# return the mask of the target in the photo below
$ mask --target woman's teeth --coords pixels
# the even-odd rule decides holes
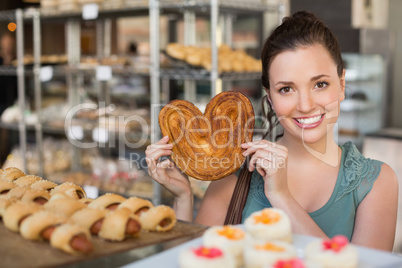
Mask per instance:
[[[303,118],[295,119],[301,124],[312,124],[317,122],[321,119],[322,115],[318,115],[318,116],[307,118]]]

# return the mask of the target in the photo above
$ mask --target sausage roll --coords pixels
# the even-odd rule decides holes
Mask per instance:
[[[172,229],[176,223],[176,216],[174,211],[171,207],[163,205],[159,205],[150,209],[146,212],[142,213],[140,216],[141,225],[144,230],[162,232],[167,231]]]
[[[47,180],[41,180],[36,182],[31,185],[31,188],[37,190],[45,190],[49,192],[54,188],[58,185],[57,184],[51,181]]]
[[[54,195],[55,193],[62,192],[71,197],[77,199],[85,198],[87,197],[85,192],[83,188],[77,185],[70,182],[66,182],[57,186],[53,189],[51,191],[51,195]]]
[[[141,214],[142,213],[147,211],[154,206],[153,205],[149,200],[147,200],[136,197],[130,197],[119,205],[119,208],[124,207],[125,207],[132,211],[133,214],[140,216]]]
[[[77,254],[87,254],[91,252],[93,248],[91,241],[90,235],[87,229],[81,226],[72,224],[71,223],[67,223],[56,227],[52,234],[50,238],[50,245],[65,252],[76,255]]]
[[[0,196],[0,218],[2,218],[2,217],[5,212],[5,211],[10,205],[19,200],[17,197]]]
[[[27,189],[21,198],[22,201],[33,202],[37,203],[41,205],[45,204],[50,198],[50,194],[45,190],[39,190]]]
[[[106,240],[113,241],[121,241],[128,237],[134,237],[139,235],[141,228],[141,224],[139,220],[138,216],[132,214],[130,210],[126,208],[122,208],[112,211],[108,212],[103,222],[101,229],[98,236]]]
[[[51,211],[42,210],[33,214],[22,222],[20,226],[20,232],[22,236],[26,239],[31,240],[41,241],[50,239],[52,233],[57,226],[65,222],[66,222],[67,218],[61,214],[55,213]]]
[[[13,167],[9,167],[11,168],[6,168],[1,175],[0,175],[2,179],[10,181],[13,181],[20,177],[27,175],[22,171],[20,169]]]
[[[19,232],[19,228],[23,220],[30,215],[40,210],[41,210],[41,206],[38,204],[32,202],[16,201],[7,208],[3,216],[3,220],[5,227],[12,231],[17,232]]]
[[[33,175],[28,175],[20,177],[13,181],[20,187],[29,186],[30,186],[36,182],[43,180],[41,177]]]
[[[6,194],[12,189],[18,186],[13,182],[4,180],[0,180],[0,195],[2,195]]]
[[[77,211],[79,210],[87,207],[85,204],[75,199],[57,199],[55,200],[51,200],[44,205],[43,207],[47,210],[64,215],[64,216],[69,217]]]
[[[95,208],[104,208],[110,210],[115,210],[120,204],[126,200],[127,199],[119,195],[110,193],[107,193],[97,198],[88,205],[88,207]]]
[[[83,199],[79,199],[79,201],[87,205],[89,205],[93,200],[94,202],[94,199],[88,198],[81,198]]]
[[[70,220],[76,224],[86,228],[86,229],[90,231],[91,234],[97,235],[99,232],[103,223],[103,221],[108,211],[104,209],[84,208],[76,212],[71,216]]]

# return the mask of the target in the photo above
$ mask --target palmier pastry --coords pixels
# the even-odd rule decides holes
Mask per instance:
[[[43,180],[41,177],[33,175],[28,175],[20,177],[13,181],[20,187],[29,186],[30,186],[36,182]]]
[[[20,177],[27,175],[22,171],[20,169],[13,167],[9,167],[11,168],[6,168],[1,175],[0,175],[2,179],[10,181],[13,181]]]
[[[58,185],[57,184],[51,181],[47,180],[41,180],[36,182],[31,185],[31,188],[37,190],[45,190],[49,192],[54,188]]]
[[[67,218],[60,214],[45,210],[41,210],[33,214],[27,218],[21,223],[20,228],[20,232],[22,236],[26,239],[31,240],[41,241],[50,239],[52,233],[57,226],[62,224],[62,223],[66,222]]]
[[[78,200],[69,198],[71,199],[61,199],[51,200],[44,205],[44,208],[47,210],[62,214],[67,217],[71,216],[73,214],[77,211],[79,210],[88,207],[83,203],[78,201]]]
[[[12,189],[18,186],[13,182],[4,180],[0,180],[0,195],[2,195],[6,194]]]
[[[70,220],[76,224],[77,224],[84,227],[88,230],[89,230],[91,234],[97,235],[99,232],[103,223],[103,220],[108,211],[109,210],[101,209],[89,208],[85,208],[76,212],[71,216]]]
[[[153,204],[148,200],[143,199],[138,197],[130,197],[119,205],[119,208],[124,207],[128,208],[134,214],[139,216],[144,212],[148,211],[149,209],[153,207]]]
[[[91,252],[93,248],[91,241],[90,235],[87,229],[81,226],[68,223],[56,227],[52,234],[50,238],[50,245],[63,251],[74,255],[77,254],[87,254]]]
[[[4,171],[3,169],[0,169],[0,177],[1,175]]]
[[[42,205],[46,203],[50,198],[50,194],[45,190],[41,190],[27,189],[21,198],[22,201],[33,202],[38,203],[36,204]]]
[[[85,198],[87,197],[85,192],[83,188],[77,185],[70,182],[66,182],[57,186],[53,189],[51,191],[51,195],[52,195],[58,192],[62,192],[71,197],[77,199]]]
[[[239,92],[229,91],[218,94],[209,102],[203,115],[198,108],[188,101],[180,100],[173,100],[163,107],[159,115],[159,123],[163,136],[169,136],[169,143],[174,145],[172,151],[171,157],[174,163],[179,167],[181,171],[192,177],[202,180],[216,180],[227,176],[237,171],[244,162],[245,158],[242,154],[243,150],[241,144],[252,140],[254,124],[254,113],[252,105],[247,97]]]
[[[88,203],[88,207],[95,208],[100,208],[112,210],[116,209],[118,205],[119,205],[127,199],[119,195],[110,193],[107,193],[97,198],[89,204]]]
[[[19,229],[20,225],[25,218],[30,215],[36,212],[41,210],[41,206],[35,203],[31,202],[17,201],[12,204],[6,209],[4,214],[3,216],[3,220],[5,227],[12,231],[17,232],[19,232]]]
[[[134,237],[139,235],[141,228],[141,224],[138,216],[132,214],[130,210],[126,208],[120,208],[113,211],[108,212],[104,220],[100,231],[98,235],[102,238],[106,240],[113,241],[121,241],[128,237]]]
[[[168,206],[163,205],[159,205],[150,209],[146,212],[142,213],[140,216],[141,225],[144,230],[161,232],[168,231],[172,229],[176,223],[176,216],[174,210]]]

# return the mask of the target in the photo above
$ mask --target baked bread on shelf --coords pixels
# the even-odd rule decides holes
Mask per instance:
[[[183,100],[173,100],[163,107],[159,115],[159,123],[163,136],[169,136],[169,141],[173,146],[171,158],[181,171],[194,178],[208,181],[217,180],[227,176],[237,171],[243,163],[246,158],[242,155],[243,151],[241,144],[252,140],[254,125],[254,112],[253,107],[250,101],[246,96],[239,92],[233,91],[227,91],[217,95],[207,104],[204,115],[193,103]]]

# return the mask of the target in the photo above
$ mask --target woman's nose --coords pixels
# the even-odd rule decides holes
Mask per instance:
[[[299,96],[298,100],[297,109],[301,112],[307,113],[314,109],[316,105],[316,104],[312,95],[309,91],[308,93],[300,93]]]

